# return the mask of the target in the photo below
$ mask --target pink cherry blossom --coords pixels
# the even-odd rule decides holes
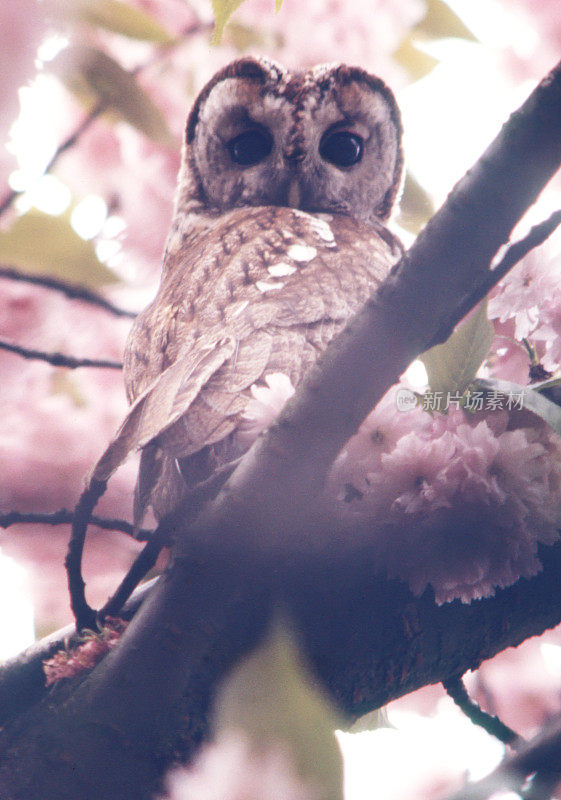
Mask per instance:
[[[188,769],[178,769],[168,774],[166,799],[171,800],[320,800],[321,794],[312,786],[303,782],[296,774],[294,766],[286,750],[281,745],[265,744],[258,752],[251,748],[242,734],[234,731],[222,736],[220,740],[204,748],[194,766]]]
[[[489,302],[489,318],[497,320],[496,328],[498,333],[509,329],[514,339],[520,343],[522,339],[527,338],[535,348],[545,369],[553,372],[559,368],[561,359],[561,258],[551,255],[551,250],[546,246],[533,251],[516,266],[491,294]],[[497,351],[504,344],[506,350],[498,358],[495,374],[506,377],[500,368],[511,360],[513,348],[518,346],[507,339],[497,343]]]
[[[561,712],[561,697],[559,691],[559,673],[557,668],[548,664],[545,656],[548,647],[558,651],[561,640],[561,626],[546,632],[540,637],[527,640],[514,649],[510,648],[482,664],[476,673],[467,676],[466,681],[471,697],[492,713],[496,714],[507,724],[527,739],[536,735],[543,724]]]
[[[515,337],[519,340],[530,335],[537,325],[538,319],[538,310],[544,296],[545,282],[550,282],[549,272],[546,268],[544,254],[541,250],[532,252],[517,265],[490,295],[489,304],[489,319],[498,318],[502,323],[514,317],[515,323]]]
[[[561,21],[559,15],[559,7],[555,0],[515,0],[506,4],[510,10],[515,9],[528,24],[537,30],[539,34],[536,38],[535,48],[532,55],[536,60],[539,56],[539,51],[542,50],[542,58],[546,55],[553,56],[558,52],[561,39]]]
[[[249,447],[262,431],[269,427],[294,392],[294,388],[290,380],[286,375],[279,373],[274,373],[265,377],[265,386],[254,384],[251,388],[251,398],[244,412],[237,438],[241,445]]]
[[[487,376],[496,377],[522,385],[526,385],[529,381],[531,360],[528,351],[522,342],[515,337],[515,319],[512,317],[503,322],[493,319],[495,334],[491,349],[487,357],[484,371]],[[543,353],[543,348],[539,347],[539,343],[533,342],[541,357]]]
[[[191,4],[169,2],[169,0],[133,0],[132,4],[155,19],[172,35],[180,35],[188,25],[196,23],[196,16]]]

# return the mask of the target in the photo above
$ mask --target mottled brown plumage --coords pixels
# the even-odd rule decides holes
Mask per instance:
[[[400,183],[402,164],[399,115],[392,95],[381,81],[356,68],[339,65],[294,75],[269,62],[245,58],[224,69],[201,91],[189,118],[174,219],[167,245],[161,284],[156,298],[135,321],[125,353],[125,376],[131,412],[95,469],[95,477],[105,480],[133,449],[143,450],[135,504],[137,523],[150,503],[159,517],[173,509],[187,488],[207,478],[216,467],[240,455],[244,447],[236,435],[254,384],[271,373],[285,373],[295,386],[315,359],[377,287],[401,252],[399,241],[384,226]],[[243,146],[249,129],[249,144],[268,151],[257,163],[239,165],[232,143],[239,136]],[[335,144],[350,147],[352,159],[360,146],[360,159],[348,166],[329,162]],[[255,158],[251,148],[241,156]]]

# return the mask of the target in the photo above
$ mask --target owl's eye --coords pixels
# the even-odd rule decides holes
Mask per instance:
[[[339,167],[349,167],[357,163],[361,160],[363,153],[363,141],[361,137],[355,133],[348,131],[342,130],[325,134],[320,143],[319,152],[322,158]]]
[[[241,166],[252,166],[264,160],[271,152],[273,145],[273,141],[271,135],[266,131],[258,129],[251,129],[241,133],[232,139],[227,144],[231,158],[233,162]]]

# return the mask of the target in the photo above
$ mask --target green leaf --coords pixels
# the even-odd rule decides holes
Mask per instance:
[[[558,389],[561,385],[561,377],[557,374],[556,376],[550,377],[546,379],[532,384],[531,388],[535,391],[542,392],[547,390]]]
[[[151,15],[139,8],[119,0],[73,0],[69,2],[65,0],[49,0],[48,5],[49,12],[56,19],[64,22],[68,21],[84,23],[135,39],[152,42],[158,44],[167,44],[174,41],[174,37]]]
[[[152,42],[158,44],[170,44],[175,38],[154,18],[141,9],[117,0],[84,0],[79,4],[83,20],[92,25],[135,39]]]
[[[270,33],[251,25],[246,25],[239,23],[235,20],[230,20],[223,34],[223,43],[234,47],[238,52],[242,53],[246,51],[250,48],[257,48],[265,51],[273,49],[279,46],[278,37]]]
[[[543,384],[532,386],[523,386],[506,380],[486,379],[478,379],[474,384],[475,388],[490,392],[499,392],[507,398],[513,398],[517,400],[522,396],[522,406],[535,414],[548,424],[557,434],[561,436],[561,407],[544,396],[535,387]],[[542,388],[551,388],[552,381],[545,381]],[[512,407],[519,407],[515,401]]]
[[[110,56],[96,48],[78,45],[66,48],[45,66],[87,107],[92,108],[101,103],[107,109],[158,143],[167,146],[173,145],[174,141],[163,115],[146,92],[139,85],[134,74],[125,70]]]
[[[24,271],[35,274],[47,274],[81,283],[90,287],[97,287],[117,280],[115,274],[101,263],[97,257],[92,242],[84,241],[71,227],[68,214],[57,216],[48,215],[36,210],[31,210],[16,220],[10,229],[0,232],[0,261],[16,266]]]
[[[421,49],[414,40],[414,36],[408,36],[403,40],[398,48],[394,51],[393,56],[397,63],[406,70],[413,81],[419,80],[429,74],[434,68],[438,64],[438,60]]]
[[[216,45],[220,43],[225,27],[235,10],[242,4],[244,0],[211,0],[213,10],[215,18],[215,26],[212,40],[212,44]],[[283,0],[275,0],[275,11],[277,12],[281,9]]]
[[[235,10],[242,4],[243,0],[211,0],[215,18],[215,26],[212,40],[212,44],[216,45],[219,44],[226,24]]]
[[[277,620],[263,643],[251,654],[237,664],[219,689],[215,704],[214,726],[216,735],[235,730],[242,732],[252,748],[262,751],[267,745],[274,747],[281,743],[287,748],[296,773],[301,779],[321,787],[321,800],[343,800],[343,773],[341,753],[333,731],[341,723],[337,712],[314,680],[304,663],[287,626]]]
[[[424,17],[416,27],[415,31],[423,34],[431,38],[459,38],[471,41],[478,41],[472,32],[444,0],[425,0],[427,7],[427,11]]]
[[[406,171],[404,186],[400,204],[399,213],[397,219],[397,223],[407,230],[417,234],[420,230],[434,213],[434,206],[431,199],[427,193],[410,172]]]
[[[76,408],[83,408],[87,406],[88,400],[81,385],[77,381],[75,375],[72,375],[70,370],[54,370],[51,374],[50,384],[52,393],[69,397]]]
[[[494,328],[487,318],[487,303],[482,301],[475,313],[456,328],[445,343],[437,345],[424,353],[420,358],[427,370],[429,385],[433,392],[452,393],[462,394],[473,380],[478,369],[487,355],[493,339]]]

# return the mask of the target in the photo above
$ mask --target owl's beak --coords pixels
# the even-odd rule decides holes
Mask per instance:
[[[305,157],[305,151],[301,145],[295,141],[291,141],[285,148],[283,152],[284,161],[289,168],[290,180],[287,196],[287,205],[292,208],[298,208],[300,204],[301,196],[299,181],[298,177],[300,166]]]
[[[306,153],[300,143],[290,142],[283,151],[284,160],[292,167],[296,167],[304,160]]]
[[[289,187],[287,197],[287,205],[292,208],[298,208],[300,204],[301,194],[300,189],[299,182],[297,178],[292,178]]]

